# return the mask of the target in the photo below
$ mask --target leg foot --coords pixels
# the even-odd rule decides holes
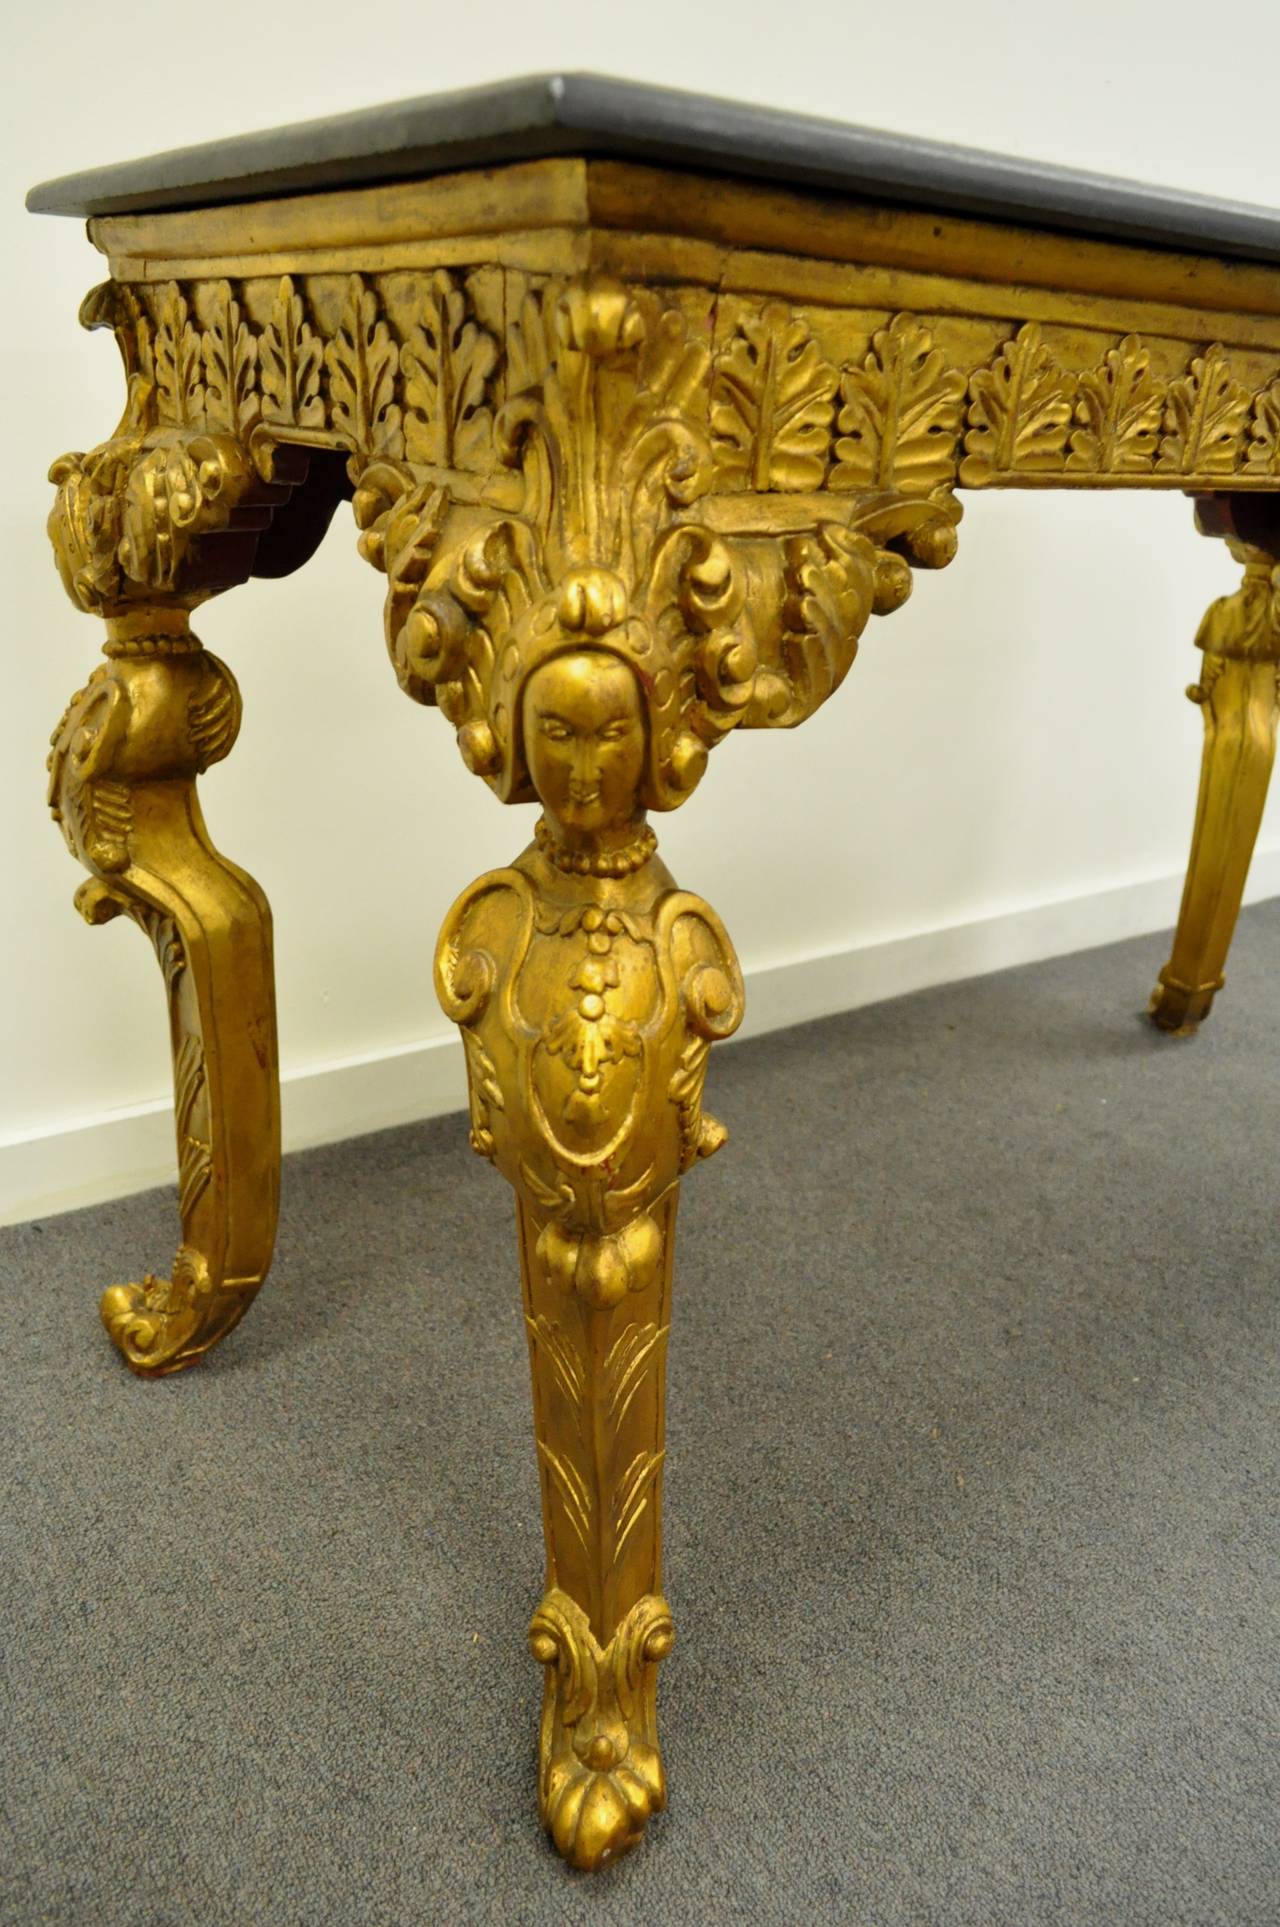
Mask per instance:
[[[162,1377],[189,1367],[240,1321],[258,1286],[216,1289],[201,1253],[183,1245],[176,1255],[170,1279],[147,1273],[140,1283],[109,1286],[100,1299],[100,1316],[110,1339],[136,1374],[143,1377]]]
[[[1204,749],[1190,861],[1171,958],[1160,974],[1148,1011],[1158,1028],[1175,1035],[1190,1035],[1208,1016],[1224,980],[1224,966],[1240,907],[1272,769],[1280,704],[1280,571],[1269,554],[1232,542],[1233,553],[1246,563],[1242,588],[1211,606],[1196,642],[1206,653],[1201,678],[1187,693],[1204,711]]]
[[[530,1628],[530,1651],[547,1669],[540,1747],[539,1802],[542,1819],[561,1854],[576,1868],[597,1869],[639,1844],[650,1816],[666,1807],[666,1788],[656,1729],[656,1668],[674,1643],[674,1629],[666,1601],[659,1595],[645,1595],[631,1608],[604,1650],[597,1643],[585,1614],[568,1594],[553,1587],[533,1616]]]

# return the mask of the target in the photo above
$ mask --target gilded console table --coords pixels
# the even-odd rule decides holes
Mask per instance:
[[[121,425],[95,449],[54,463],[53,549],[69,595],[107,623],[105,654],[52,737],[51,807],[89,876],[76,900],[90,922],[128,915],[153,941],[168,990],[183,1230],[171,1276],[109,1287],[101,1308],[110,1337],[140,1375],[191,1365],[241,1318],[268,1269],[275,1227],[279,1142],[270,916],[260,889],[209,840],[195,779],[232,748],[240,713],[235,679],[189,628],[198,603],[253,574],[283,575],[307,561],[340,500],[352,501],[362,555],[386,575],[385,640],[405,694],[443,712],[467,765],[502,802],[541,801],[534,842],[464,893],[445,919],[434,984],[467,1049],[471,1144],[515,1186],[548,1572],[529,1642],[546,1671],[539,1791],[543,1818],[567,1859],[592,1868],[635,1843],[666,1796],[655,1721],[655,1675],[674,1638],[659,1569],[664,1380],[678,1183],[726,1135],[701,1102],[708,1053],[742,1018],[743,984],[729,935],[706,901],[675,886],[647,818],[685,803],[725,735],[800,724],[844,681],[868,618],[901,605],[916,567],[941,568],[956,551],[959,488],[1169,488],[1196,496],[1201,529],[1228,540],[1244,579],[1204,617],[1195,686],[1207,731],[1191,862],[1175,944],[1151,1012],[1171,1032],[1195,1028],[1218,990],[1274,753],[1280,645],[1280,215],[577,75],[513,83],[111,168],[36,189],[33,209],[83,216],[110,269],[81,318],[116,335],[128,386]]]

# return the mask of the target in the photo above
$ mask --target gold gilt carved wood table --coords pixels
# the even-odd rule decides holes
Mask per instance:
[[[1200,529],[1228,541],[1244,575],[1200,626],[1204,758],[1189,872],[1173,951],[1151,1002],[1155,1023],[1177,1033],[1203,1021],[1219,988],[1274,754],[1280,649],[1280,215],[581,75],[504,84],[111,168],[36,189],[34,210],[84,215],[110,270],[81,319],[116,336],[128,385],[121,424],[99,447],[54,463],[53,549],[70,597],[106,623],[105,655],[53,734],[50,801],[68,843],[89,873],[76,902],[91,923],[126,914],[153,942],[166,986],[173,1053],[182,1235],[170,1276],[109,1287],[101,1315],[128,1364],[145,1377],[188,1367],[241,1318],[268,1269],[275,1227],[280,1147],[270,915],[260,888],[210,841],[195,784],[234,744],[240,708],[235,678],[191,633],[195,607],[252,574],[283,575],[307,561],[340,501],[351,500],[363,556],[386,576],[385,643],[405,694],[443,713],[465,762],[501,802],[541,801],[534,843],[466,890],[448,914],[435,958],[435,987],[467,1050],[471,1144],[514,1185],[547,1554],[546,1589],[528,1636],[546,1677],[538,1788],[543,1820],[571,1863],[594,1868],[634,1844],[667,1797],[655,1718],[656,1672],[674,1639],[660,1574],[660,1501],[674,1222],[680,1178],[726,1137],[702,1101],[708,1050],[742,1019],[743,979],[721,920],[664,868],[649,817],[685,803],[726,735],[801,724],[843,682],[871,614],[886,615],[956,551],[960,489],[1164,488],[1195,496]]]

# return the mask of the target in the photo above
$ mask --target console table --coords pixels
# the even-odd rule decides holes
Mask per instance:
[[[196,778],[233,747],[241,709],[234,676],[191,632],[195,607],[252,574],[282,576],[307,562],[340,501],[351,500],[363,556],[386,576],[385,640],[402,689],[446,718],[465,763],[501,802],[541,801],[535,841],[457,900],[438,941],[434,986],[466,1045],[472,1145],[514,1185],[547,1554],[546,1588],[528,1637],[546,1676],[538,1784],[542,1817],[567,1860],[595,1868],[635,1843],[667,1798],[655,1717],[656,1672],[675,1637],[660,1572],[660,1503],[674,1221],[680,1178],[726,1138],[702,1100],[708,1051],[740,1023],[744,986],[729,935],[708,903],[674,884],[648,818],[689,800],[714,749],[735,730],[799,725],[842,684],[870,615],[887,615],[956,549],[962,490],[1182,489],[1243,566],[1241,587],[1209,608],[1197,637],[1205,749],[1189,872],[1174,946],[1151,1003],[1157,1025],[1186,1033],[1207,1016],[1222,976],[1273,759],[1280,679],[1280,214],[587,76],[552,76],[472,90],[107,168],[34,189],[32,210],[84,216],[109,269],[81,319],[116,336],[127,380],[123,417],[108,440],[53,464],[52,545],[70,597],[106,623],[105,653],[52,736],[50,805],[87,877],[75,901],[90,923],[127,915],[152,940],[166,985],[174,1070],[182,1238],[169,1276],[109,1287],[101,1316],[126,1362],[145,1377],[189,1367],[241,1318],[267,1272],[275,1231],[280,1149],[270,911],[259,887],[209,839]]]

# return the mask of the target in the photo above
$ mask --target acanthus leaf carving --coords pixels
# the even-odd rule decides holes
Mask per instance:
[[[498,344],[470,313],[465,292],[446,271],[433,272],[420,304],[421,318],[411,326],[400,353],[404,380],[404,428],[407,459],[446,469],[481,469],[490,453],[492,415],[486,399],[498,359]]]
[[[860,366],[846,366],[840,377],[841,406],[830,487],[836,490],[864,488],[923,494],[950,484],[954,475],[956,445],[963,420],[967,383],[964,373],[950,366],[943,351],[935,346],[931,328],[915,316],[900,314],[873,335],[871,348]]]
[[[1235,468],[1240,443],[1253,399],[1249,390],[1235,378],[1228,354],[1217,342],[1191,361],[1189,373],[1169,383],[1157,468],[1184,476],[1230,474]]]
[[[1156,454],[1165,401],[1164,387],[1151,374],[1149,350],[1132,333],[1108,350],[1100,367],[1082,372],[1073,416],[1079,425],[1070,434],[1066,470],[1102,474],[1121,474],[1149,472]]]
[[[711,430],[717,466],[724,485],[755,490],[809,490],[821,487],[827,468],[830,432],[838,372],[824,357],[806,322],[779,303],[768,303],[759,313],[743,315],[731,340],[715,357],[711,396]]]
[[[257,384],[258,343],[246,322],[230,285],[225,279],[215,288],[212,324],[202,335],[205,411],[207,418],[233,434],[247,430],[258,417],[260,406]]]
[[[1050,472],[1063,466],[1065,446],[1075,402],[1074,384],[1070,375],[1058,365],[1044,342],[1039,324],[1030,321],[1002,346],[992,366],[975,371],[971,377],[965,457],[960,470],[961,482],[974,485],[995,476],[1017,472]]]
[[[699,518],[717,477],[705,410],[727,363],[712,368],[706,341],[669,299],[597,276],[527,288],[507,332],[507,400],[492,423],[496,470],[519,476],[518,508],[500,509],[492,478],[475,508],[457,504],[435,465],[423,479],[411,463],[376,461],[361,473],[354,501],[364,554],[387,572],[386,639],[402,686],[419,700],[436,703],[454,725],[465,762],[508,801],[529,796],[516,721],[521,685],[544,657],[574,637],[594,640],[642,676],[649,729],[647,804],[675,808],[699,781],[710,749],[734,727],[796,722],[839,686],[869,612],[897,606],[911,583],[906,557],[936,566],[954,550],[952,499],[881,490],[839,510],[792,534],[720,533]],[[786,312],[773,367],[759,340],[747,360],[763,384],[754,423],[786,461],[810,445],[805,398],[820,393],[829,418],[835,372],[815,361],[814,344]],[[903,325],[893,339],[914,489],[941,471],[932,452],[917,462],[914,442],[931,451],[937,421],[958,427],[959,383]],[[885,505],[911,503],[915,517],[885,535],[903,554],[887,554],[860,526],[879,528]]]
[[[1249,431],[1245,467],[1248,473],[1280,478],[1280,378],[1257,395]]]
[[[323,428],[326,417],[320,381],[324,354],[323,344],[307,319],[303,297],[287,274],[280,279],[269,321],[259,341],[263,415],[267,421],[308,429]]]
[[[203,424],[205,401],[202,342],[181,287],[176,282],[167,284],[160,294],[155,333],[154,354],[156,388],[162,418],[180,427]]]
[[[706,444],[706,478],[691,493],[896,492],[916,497],[944,492],[959,476],[968,487],[1057,475],[1072,483],[1216,480],[1231,473],[1254,482],[1276,473],[1276,378],[1245,377],[1235,352],[1213,343],[1175,380],[1156,374],[1153,351],[1135,334],[1098,342],[1096,362],[1082,369],[1060,365],[1036,321],[1024,324],[980,366],[947,317],[899,313],[873,331],[867,353],[836,372],[803,315],[775,299],[752,307],[739,298],[730,335],[713,357],[709,382],[704,342],[686,338],[683,369],[690,381],[679,409],[694,418]],[[503,470],[522,469],[525,519],[540,520],[539,493],[555,480],[542,455],[510,465],[495,420],[501,349],[476,309],[475,275],[435,268],[366,278],[354,274],[323,300],[322,330],[301,281],[108,284],[86,296],[82,319],[115,332],[130,379],[129,425],[142,433],[157,424],[249,434],[258,420],[273,429],[330,430],[352,449],[358,466],[385,459],[452,478],[475,476],[472,496],[519,509],[521,492]],[[505,386],[513,405],[555,383],[561,348],[544,326],[543,285],[513,277]],[[631,315],[647,358],[657,341],[649,294],[621,288],[619,313]],[[679,321],[669,310],[657,331]]]
[[[400,354],[383,313],[376,288],[367,286],[361,275],[349,276],[343,313],[337,329],[324,351],[329,377],[331,426],[365,460],[381,456],[396,458],[403,453],[402,410],[396,398]]]

